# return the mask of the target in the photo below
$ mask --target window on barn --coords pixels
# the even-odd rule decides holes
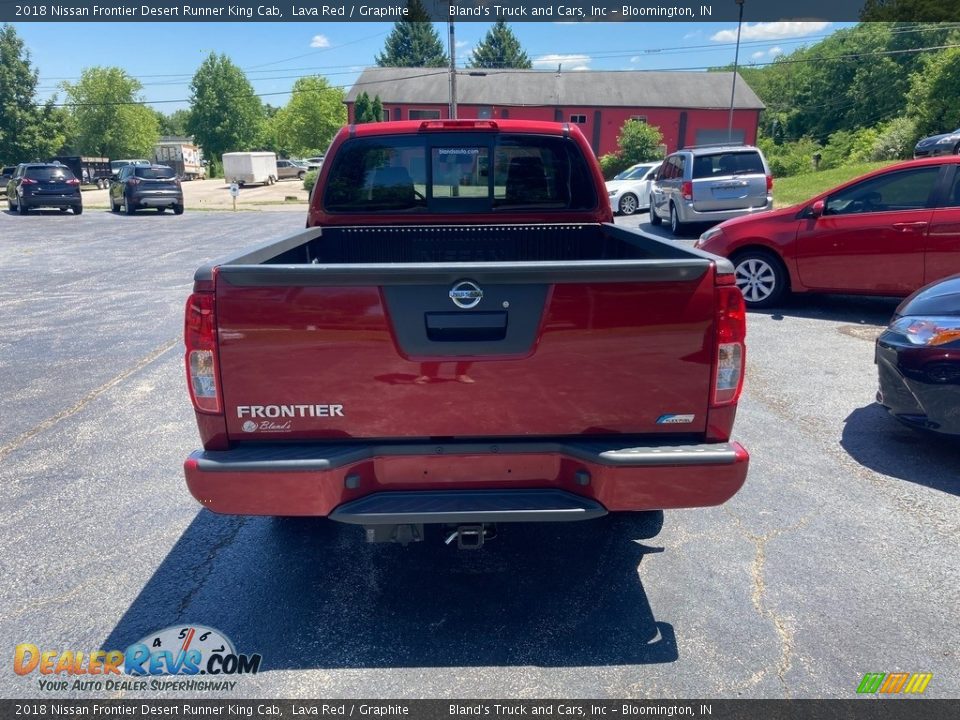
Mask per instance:
[[[583,124],[587,123],[586,115],[582,114],[576,114],[570,116],[570,123]]]
[[[441,119],[440,110],[411,110],[409,112],[409,120],[426,120]]]

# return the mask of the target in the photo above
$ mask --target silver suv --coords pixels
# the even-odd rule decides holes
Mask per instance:
[[[713,223],[744,215],[770,210],[772,206],[772,178],[769,167],[761,151],[757,147],[741,145],[716,145],[685,148],[668,155],[661,165],[651,189],[650,206],[650,223],[656,226],[669,219],[672,234],[680,234],[685,223]]]

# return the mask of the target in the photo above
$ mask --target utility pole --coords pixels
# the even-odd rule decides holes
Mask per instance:
[[[744,0],[734,0],[739,8],[739,15],[734,67],[728,119],[728,142],[732,142],[732,136],[734,109],[734,102],[738,64],[739,51],[743,14],[743,10]]]
[[[450,119],[457,119],[457,97],[456,76],[455,53],[455,37],[454,20],[448,20],[449,32],[449,54],[450,58],[449,79],[449,115]]]

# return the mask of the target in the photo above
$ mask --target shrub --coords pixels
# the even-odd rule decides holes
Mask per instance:
[[[318,174],[318,170],[308,171],[303,180],[303,187],[308,193],[312,193],[313,188],[316,182]]]
[[[784,177],[812,172],[814,172],[813,155],[818,152],[823,153],[820,145],[810,138],[803,138],[796,141],[777,146],[769,145],[770,152],[764,151],[774,177]]]
[[[603,176],[607,181],[630,166],[620,154],[611,153],[601,156],[599,160]]]
[[[877,140],[877,131],[873,128],[862,128],[852,131],[842,130],[831,134],[826,145],[823,150],[823,157],[820,168],[825,169],[840,167],[851,164],[866,162],[871,159],[873,147]]]
[[[869,159],[877,161],[886,160],[907,159],[911,157],[918,135],[916,122],[912,118],[900,117],[878,126],[875,130],[876,135],[870,151]]]

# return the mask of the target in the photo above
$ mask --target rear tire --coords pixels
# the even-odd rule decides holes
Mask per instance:
[[[82,206],[77,206],[73,207],[73,214],[76,215],[81,215],[83,211],[83,210]]]
[[[173,211],[175,215],[182,215],[184,211],[184,206],[182,205],[177,205],[173,206]]]
[[[303,171],[299,172],[297,176],[299,180],[303,180],[305,176],[305,172],[301,172]]]
[[[111,208],[111,212],[115,213],[119,213],[121,209],[119,205],[114,202],[112,198],[111,198],[110,202]]]
[[[25,215],[29,212],[29,208],[24,204],[22,198],[20,198],[17,205],[17,210],[20,215]]]
[[[124,196],[123,203],[123,209],[126,215],[133,215],[136,211],[134,206],[130,204],[129,199]]]
[[[735,280],[743,295],[747,308],[765,308],[774,306],[780,302],[787,291],[788,277],[782,261],[774,253],[761,250],[747,250],[731,258],[735,268]]]
[[[649,208],[650,220],[650,224],[653,226],[662,226],[662,218],[657,214],[652,196],[651,195]]]
[[[671,234],[678,237],[682,232],[684,228],[684,224],[680,222],[678,214],[675,205],[671,203],[670,208],[670,226]]]

